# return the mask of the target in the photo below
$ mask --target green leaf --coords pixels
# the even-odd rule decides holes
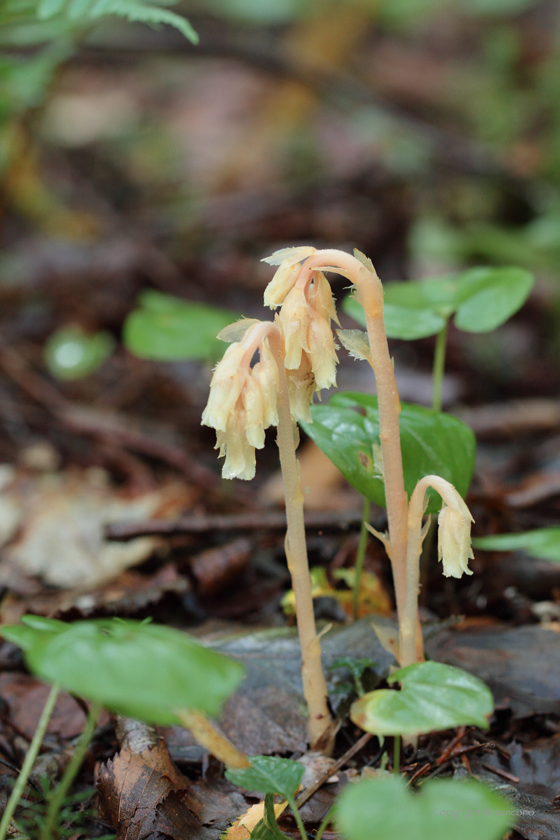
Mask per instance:
[[[40,0],[37,7],[37,17],[40,19],[45,19],[56,15],[62,11],[67,0]]]
[[[413,340],[437,334],[445,327],[446,319],[429,308],[414,308],[395,304],[388,301],[386,296],[384,308],[384,321],[386,333],[389,338],[396,338],[404,340]],[[343,300],[342,309],[359,323],[365,326],[366,322],[364,311],[361,305],[350,295]],[[390,285],[386,284],[385,289]]]
[[[180,722],[174,710],[195,709],[213,716],[218,714],[224,701],[235,689],[242,678],[244,669],[240,663],[203,647],[186,634],[165,626],[118,619],[104,619],[68,624],[27,616],[24,624],[2,627],[0,633],[5,638],[22,646],[26,662],[30,670],[45,681],[58,684],[66,690],[99,703],[117,713],[145,720],[154,724],[169,725]]]
[[[447,320],[455,313],[454,325],[464,331],[476,333],[491,331],[509,319],[525,302],[531,290],[534,280],[529,272],[521,268],[481,268],[469,269],[461,274],[417,281],[384,283],[384,297],[385,305],[384,318],[387,337],[409,340],[435,335],[443,329]],[[343,302],[343,310],[365,326],[365,317],[362,307],[350,297]]]
[[[549,527],[526,532],[495,535],[473,539],[473,546],[478,549],[496,551],[511,551],[522,550],[531,557],[560,563],[560,527]]]
[[[459,295],[462,300],[458,305],[454,321],[456,328],[473,333],[491,332],[510,318],[525,302],[533,286],[534,280],[532,273],[520,268],[509,267],[505,268],[478,268],[465,272],[460,278]]]
[[[376,470],[373,447],[380,447],[378,406],[376,397],[357,393],[339,393],[332,397],[328,405],[312,405],[311,412],[313,423],[301,423],[305,431],[331,460],[353,487],[375,504],[385,507],[385,497],[382,477]],[[476,442],[472,430],[456,417],[418,406],[404,403],[400,415],[400,426],[405,488],[409,497],[421,477],[431,474],[436,474],[450,481],[462,496],[466,495],[473,474]],[[437,512],[441,505],[440,496],[430,491],[431,497],[428,513]]]
[[[423,784],[419,795],[410,791],[402,778],[388,775],[380,778],[363,780],[346,786],[340,795],[336,807],[336,819],[338,828],[345,840],[372,840],[372,827],[375,827],[375,840],[392,840],[411,836],[411,826],[415,840],[473,840],[500,840],[515,820],[511,816],[512,804],[477,781],[432,780]]]
[[[462,4],[466,14],[473,16],[492,16],[517,14],[535,5],[539,0],[462,0]]]
[[[124,326],[124,343],[131,352],[140,357],[157,360],[218,359],[223,353],[223,345],[216,337],[219,332],[240,316],[236,313],[208,305],[188,301],[155,291],[149,291],[140,296],[140,307],[129,315]]]
[[[108,332],[98,332],[89,336],[78,326],[71,325],[61,328],[51,335],[46,343],[44,352],[46,365],[52,375],[61,380],[73,380],[92,374],[105,362],[112,352],[115,345],[113,337]]]
[[[434,662],[425,662],[411,665],[396,672],[388,679],[389,683],[399,682],[402,690],[380,689],[369,693],[360,698],[353,704],[350,714],[352,721],[366,731],[386,735],[415,735],[470,724],[488,728],[488,719],[494,708],[493,698],[489,689],[480,679],[456,667]]]
[[[251,840],[291,840],[279,828],[274,810],[274,798],[272,794],[266,794],[265,798],[264,811],[265,815],[263,819],[258,822],[251,834]]]
[[[247,790],[256,791],[267,794],[279,794],[288,800],[292,799],[300,783],[304,773],[304,766],[298,762],[273,756],[256,756],[251,758],[251,767],[243,770],[236,770],[229,768],[225,771],[227,778],[235,784]]]
[[[94,21],[103,17],[115,16],[127,19],[134,22],[140,22],[152,25],[168,24],[179,30],[192,43],[197,44],[199,40],[198,35],[188,20],[180,15],[160,7],[165,4],[163,0],[150,4],[142,0],[40,0],[37,9],[37,17],[42,20],[46,20],[56,16],[60,16],[81,24]]]
[[[403,340],[414,340],[434,335],[440,332],[446,326],[446,318],[428,308],[411,309],[386,302],[384,309],[384,320],[387,338],[397,338]]]

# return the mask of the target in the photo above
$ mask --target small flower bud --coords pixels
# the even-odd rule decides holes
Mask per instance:
[[[316,390],[327,389],[336,384],[336,365],[338,360],[336,355],[333,334],[328,321],[320,317],[313,317],[310,321],[308,331],[308,352],[316,383]]]
[[[443,574],[447,577],[461,578],[463,574],[472,574],[472,570],[468,569],[468,560],[473,558],[471,543],[471,522],[474,521],[467,506],[457,491],[453,489],[453,498],[448,497],[444,502],[438,517],[438,559],[443,562]]]
[[[221,361],[216,367],[211,381],[209,399],[202,416],[202,424],[224,432],[227,427],[228,419],[235,407],[245,382],[247,365],[243,363],[246,350],[238,341],[228,347]]]
[[[255,448],[247,441],[245,426],[245,412],[239,411],[230,417],[226,431],[217,431],[217,442],[215,448],[219,450],[220,457],[225,455],[226,459],[222,469],[222,477],[228,479],[237,478],[247,480],[254,478],[256,470]]]
[[[322,272],[318,271],[314,273],[314,279],[308,293],[308,300],[320,317],[324,318],[329,324],[331,319],[339,324],[330,283]]]
[[[274,355],[265,341],[260,348],[260,361],[252,368],[252,378],[258,382],[261,392],[263,400],[263,425],[265,429],[271,426],[277,426],[278,420],[277,400],[279,387],[279,376],[278,369]]]
[[[288,382],[289,397],[291,410],[294,420],[312,423],[312,418],[310,412],[310,404],[316,389],[316,384],[308,354],[304,351],[302,354],[301,361],[299,368],[295,370],[286,370]]]
[[[301,362],[302,350],[308,350],[307,336],[309,322],[313,313],[308,304],[304,290],[296,287],[287,295],[278,318],[284,335],[285,345],[285,366],[287,370],[295,370],[299,368]]]
[[[217,446],[221,455],[226,457],[222,472],[224,478],[252,479],[255,474],[255,448],[263,448],[265,441],[265,429],[278,423],[277,402],[279,383],[279,375],[275,358],[268,345],[266,334],[273,325],[257,321],[243,330],[242,340],[232,343],[217,366],[212,378],[208,403],[202,415],[202,423],[217,430]],[[260,360],[251,370],[250,361],[257,348],[260,354]]]
[[[283,304],[286,297],[292,289],[298,279],[300,268],[299,263],[291,264],[288,262],[283,262],[266,288],[264,294],[264,305],[274,309]]]

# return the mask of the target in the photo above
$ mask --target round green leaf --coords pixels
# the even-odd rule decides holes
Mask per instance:
[[[370,692],[361,697],[352,705],[350,714],[352,721],[366,731],[384,735],[415,735],[470,724],[488,728],[488,719],[494,708],[493,698],[489,689],[480,679],[456,667],[434,662],[423,662],[406,667],[396,672],[388,679],[389,684],[399,681],[402,690],[382,689]]]
[[[289,799],[293,798],[305,771],[303,765],[298,762],[273,756],[256,756],[251,758],[251,768],[240,770],[228,768],[225,774],[230,781],[246,790],[257,791],[267,794],[277,794]]]
[[[186,634],[165,626],[118,619],[105,619],[67,624],[60,622],[48,626],[35,622],[36,617],[27,617],[26,625],[1,627],[0,633],[3,637],[22,646],[27,665],[32,672],[47,682],[59,684],[63,689],[97,702],[117,713],[145,720],[154,724],[169,725],[179,722],[175,710],[195,709],[213,716],[219,714],[222,704],[235,689],[242,678],[244,670],[240,663],[203,647]]]
[[[61,380],[72,380],[86,376],[96,371],[106,360],[112,352],[115,344],[113,337],[107,332],[100,332],[90,335],[84,332],[79,326],[72,325],[61,328],[51,335],[46,343],[44,352],[46,365],[52,375]]]
[[[125,321],[123,339],[128,350],[139,357],[161,361],[175,361],[189,359],[218,359],[223,351],[224,345],[216,336],[221,330],[239,317],[236,313],[204,304],[188,301],[155,291],[149,291],[140,296],[140,308],[132,312]]]
[[[476,268],[461,274],[459,294],[463,301],[458,305],[454,321],[456,327],[465,331],[475,333],[489,332],[501,325],[520,309],[529,295],[534,281],[533,275],[524,269],[512,267],[504,268]]]
[[[553,562],[560,563],[560,527],[551,527],[549,528],[535,529],[528,532],[495,535],[473,539],[473,546],[478,549],[496,551],[512,551],[521,550],[533,558],[548,560]]]
[[[338,829],[345,840],[386,840],[410,837],[412,826],[414,840],[473,840],[500,840],[506,831],[515,821],[511,814],[515,810],[512,804],[477,781],[432,780],[423,784],[419,795],[410,791],[402,778],[387,775],[374,779],[366,779],[346,786],[339,796],[336,807],[336,820]]]
[[[389,338],[396,338],[404,340],[414,340],[437,334],[445,327],[446,319],[429,308],[415,308],[392,303],[386,301],[384,307],[384,322],[386,333]],[[342,307],[344,311],[358,322],[365,326],[366,322],[363,308],[351,296],[347,296],[343,302]]]
[[[479,267],[467,270],[461,274],[406,282],[390,282],[384,284],[384,319],[387,337],[412,340],[437,334],[443,329],[449,317],[455,312],[455,325],[462,330],[475,333],[491,331],[509,319],[525,302],[533,285],[533,276],[526,270],[514,267],[500,268]],[[347,297],[343,303],[344,311],[364,326],[365,316],[362,307],[351,297]]]
[[[427,308],[412,309],[387,302],[384,307],[384,321],[387,338],[395,338],[403,340],[414,340],[438,334],[445,327],[447,322],[446,318]]]
[[[312,423],[301,423],[305,431],[336,466],[353,487],[377,505],[385,506],[384,486],[375,454],[380,448],[379,411],[376,397],[357,393],[339,393],[332,397],[328,405],[317,404],[311,407]],[[418,406],[404,403],[400,415],[400,427],[405,489],[410,496],[420,478],[430,474],[436,474],[450,481],[462,496],[466,495],[473,474],[476,442],[472,430],[458,418]],[[431,497],[428,513],[437,512],[441,505],[440,496],[434,493]]]

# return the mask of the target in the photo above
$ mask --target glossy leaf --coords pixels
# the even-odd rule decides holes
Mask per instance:
[[[216,338],[219,332],[240,317],[237,313],[204,304],[188,301],[155,291],[149,291],[140,296],[140,308],[132,312],[125,321],[123,337],[126,347],[137,356],[162,361],[173,361],[191,359],[203,359],[214,360],[220,358],[224,350],[223,344]]]
[[[525,302],[532,288],[534,280],[533,275],[524,269],[512,267],[505,268],[478,268],[465,272],[461,277],[458,294],[460,301],[457,307],[454,323],[457,328],[472,333],[480,333],[492,331],[510,318]]]
[[[512,267],[490,268],[481,267],[467,270],[458,275],[413,281],[384,284],[385,304],[384,322],[388,337],[409,340],[435,335],[442,330],[450,316],[455,315],[454,322],[456,327],[464,331],[478,333],[491,331],[505,322],[524,304],[531,290],[534,281],[531,273],[521,268]],[[346,298],[342,308],[360,323],[365,325],[365,318],[362,307],[351,298]]]
[[[61,380],[71,380],[81,378],[95,372],[106,360],[112,352],[115,345],[113,337],[108,333],[103,331],[92,334],[85,333],[79,326],[72,325],[61,328],[51,335],[45,344],[45,362],[52,375]]]
[[[386,298],[384,308],[384,321],[386,333],[389,338],[397,338],[405,340],[414,340],[438,334],[445,326],[447,319],[428,308],[412,308],[389,303]],[[342,309],[359,323],[365,326],[366,322],[363,308],[350,295],[343,300]]]
[[[415,735],[469,724],[488,729],[488,719],[494,708],[493,698],[489,688],[478,678],[459,668],[435,662],[423,662],[406,667],[396,672],[388,679],[389,683],[400,682],[401,690],[381,689],[365,694],[353,704],[350,714],[353,722],[366,731],[384,735]]]
[[[240,770],[226,769],[226,777],[235,784],[247,790],[256,791],[267,794],[279,794],[288,800],[292,799],[300,783],[304,773],[304,766],[298,762],[273,756],[256,756],[251,758],[251,768]]]
[[[339,393],[332,397],[328,405],[316,404],[311,407],[313,424],[301,423],[305,431],[338,468],[351,485],[372,502],[381,506],[385,505],[384,485],[374,454],[374,447],[380,447],[377,397],[356,393]],[[450,415],[404,403],[402,407],[400,422],[405,488],[409,497],[420,478],[429,474],[439,475],[451,482],[462,496],[466,495],[473,473],[476,442],[472,430],[460,420]],[[442,506],[439,495],[432,493],[428,512],[436,512]]]
[[[66,624],[30,616],[22,618],[23,624],[1,627],[0,635],[21,646],[29,669],[45,681],[58,684],[66,690],[99,703],[112,711],[156,724],[168,725],[180,722],[174,711],[178,709],[195,709],[213,716],[218,714],[223,703],[241,681],[244,670],[240,663],[203,647],[186,634],[165,626],[118,619],[104,619]]]
[[[346,786],[340,795],[336,807],[336,824],[344,840],[388,840],[411,837],[411,828],[414,840],[470,840],[500,840],[515,820],[509,815],[513,809],[510,803],[481,783],[473,780],[460,781],[436,780],[425,782],[417,795],[408,789],[404,780],[399,777],[387,775],[376,779],[366,779]]]
[[[547,560],[560,564],[560,527],[551,527],[532,530],[527,532],[495,535],[473,539],[473,546],[478,549],[496,551],[512,551],[521,550],[533,558]]]

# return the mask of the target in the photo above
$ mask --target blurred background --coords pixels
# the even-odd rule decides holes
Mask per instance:
[[[64,400],[159,423],[174,442],[191,449],[200,444],[215,469],[212,434],[198,427],[215,351],[197,353],[206,361],[175,361],[189,353],[149,351],[149,330],[127,335],[127,324],[141,294],[153,291],[262,318],[261,294],[272,272],[258,261],[279,247],[300,244],[360,249],[372,259],[382,280],[418,279],[457,271],[471,265],[520,265],[537,273],[537,284],[525,309],[496,332],[475,336],[450,330],[444,405],[555,395],[559,386],[560,160],[560,15],[556,0],[201,0],[148,7],[140,0],[1,0],[0,17],[0,458],[12,461],[15,451],[48,439],[60,458],[87,462],[99,458],[52,419]],[[434,338],[393,345],[404,399],[430,404]],[[188,40],[188,26],[155,25],[158,10],[186,18],[199,36],[198,45]],[[342,387],[361,386],[354,362],[341,376]],[[135,471],[121,459],[116,473]],[[94,420],[80,418],[85,435]],[[343,297],[343,282],[334,283],[337,297]],[[156,296],[156,308],[170,301]]]

